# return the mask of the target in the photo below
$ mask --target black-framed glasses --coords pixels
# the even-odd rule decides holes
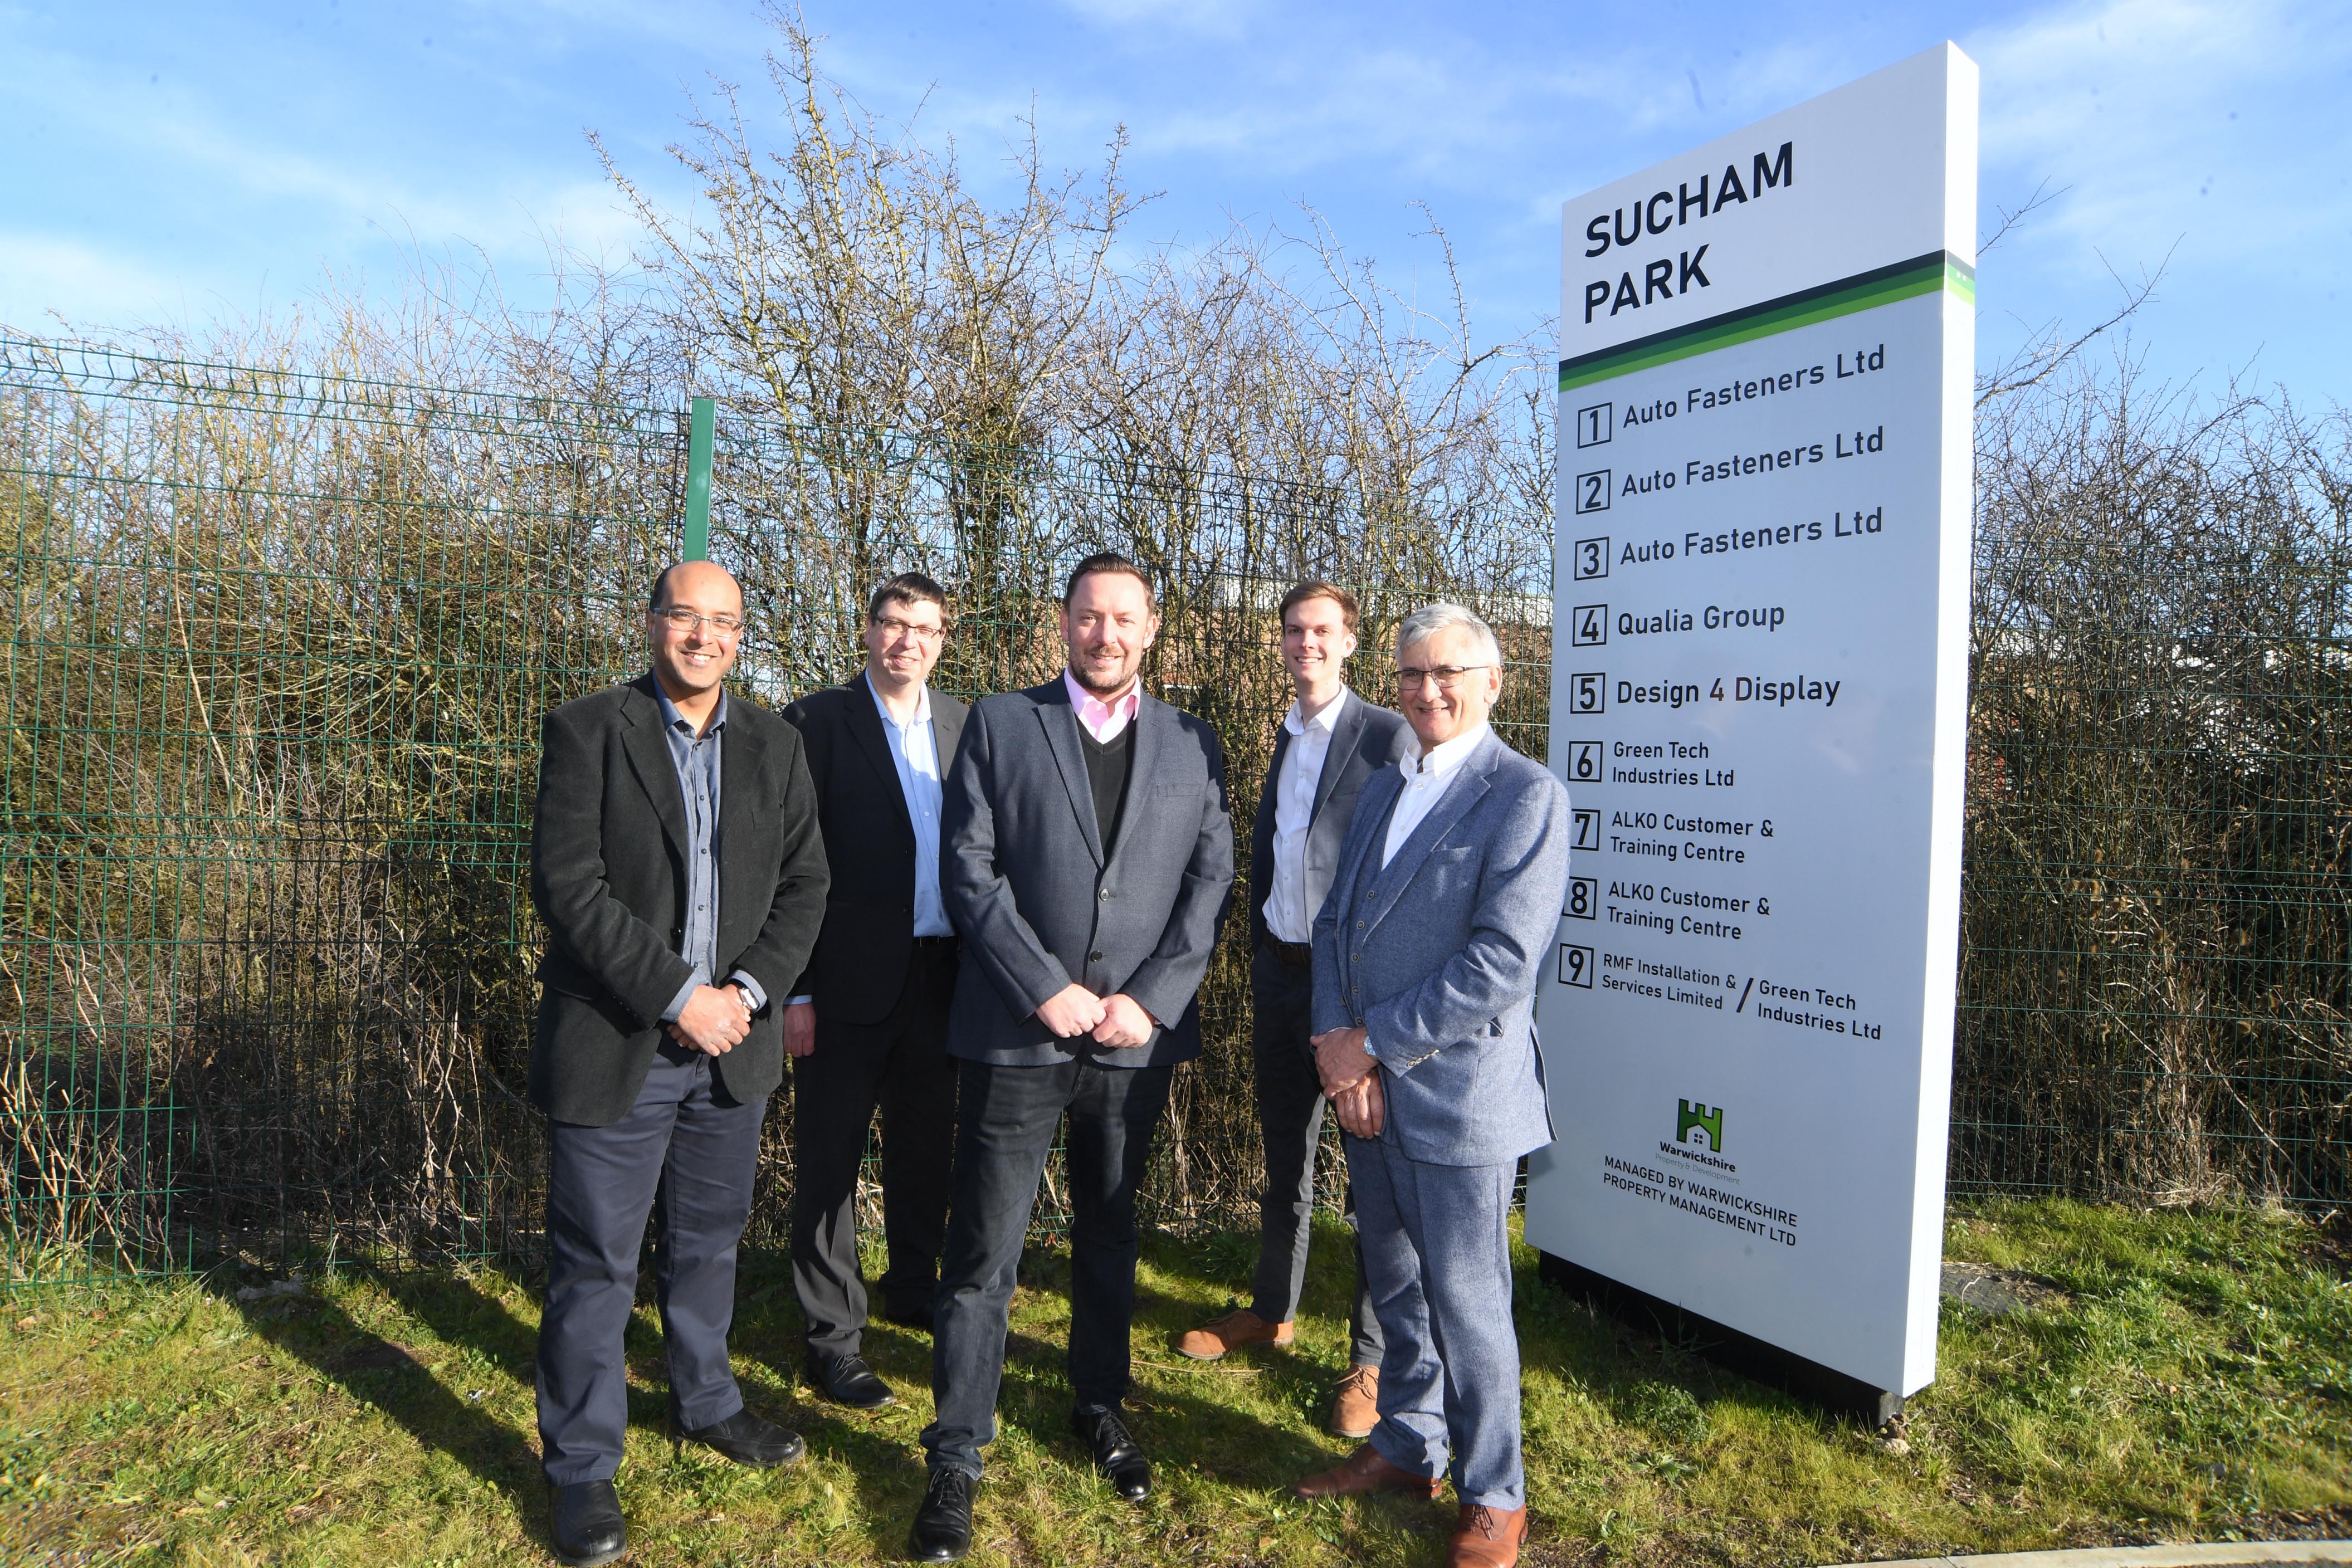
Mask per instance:
[[[943,624],[929,625],[910,622],[895,617],[876,618],[874,623],[888,636],[895,637],[910,634],[925,642],[937,641],[943,637],[946,629]]]
[[[706,622],[719,635],[730,638],[739,637],[745,630],[747,623],[743,619],[728,615],[706,616],[687,607],[674,606],[652,612],[655,616],[680,632],[690,632]]]
[[[1491,664],[1468,665],[1442,665],[1424,668],[1420,667],[1400,666],[1396,672],[1400,690],[1412,690],[1420,688],[1424,681],[1434,681],[1441,688],[1451,689],[1458,685],[1465,675],[1471,672],[1496,667]]]

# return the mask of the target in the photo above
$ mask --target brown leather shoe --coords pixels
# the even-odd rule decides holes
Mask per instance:
[[[1433,1500],[1441,1494],[1444,1479],[1420,1475],[1392,1464],[1368,1444],[1358,1448],[1339,1466],[1303,1479],[1291,1489],[1295,1496],[1307,1500],[1358,1495],[1386,1490],[1415,1492]]]
[[[1334,1399],[1328,1425],[1335,1435],[1360,1441],[1369,1437],[1379,1418],[1377,1404],[1380,1373],[1377,1366],[1354,1365],[1334,1387]]]
[[[1528,1532],[1526,1507],[1508,1511],[1496,1510],[1481,1504],[1464,1503],[1460,1508],[1454,1532],[1449,1537],[1445,1568],[1514,1568]]]
[[[1182,1335],[1175,1345],[1179,1353],[1193,1360],[1218,1360],[1237,1347],[1252,1343],[1269,1343],[1280,1347],[1292,1344],[1295,1326],[1289,1322],[1270,1324],[1248,1309],[1239,1309]]]

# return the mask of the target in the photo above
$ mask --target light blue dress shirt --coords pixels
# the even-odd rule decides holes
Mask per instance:
[[[722,690],[707,728],[699,735],[656,682],[656,694],[667,741],[680,788],[688,824],[688,887],[679,954],[695,970],[662,1014],[662,1021],[675,1022],[698,987],[710,984],[717,959],[717,920],[719,905],[718,827],[727,698]],[[740,987],[755,1012],[766,1005],[766,996],[756,979],[738,968],[729,979]]]
[[[867,686],[879,716],[914,832],[916,858],[912,934],[919,937],[946,936],[954,930],[946,916],[940,882],[940,815],[944,785],[937,754],[929,686],[921,688],[914,716],[903,726],[894,717],[868,678]]]

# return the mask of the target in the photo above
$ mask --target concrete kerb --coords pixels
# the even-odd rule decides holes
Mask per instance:
[[[1843,1565],[1846,1568],[2248,1568],[2253,1564],[2352,1563],[2352,1540],[2169,1544],[2146,1547],[2097,1548],[1984,1555],[1935,1557]]]

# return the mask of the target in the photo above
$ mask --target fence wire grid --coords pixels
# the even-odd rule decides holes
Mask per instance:
[[[401,1267],[534,1254],[544,1158],[538,1117],[521,1098],[540,934],[525,892],[539,716],[562,701],[642,671],[641,594],[676,549],[687,462],[685,414],[178,361],[70,344],[0,338],[0,554],[8,561],[7,754],[0,765],[0,1201],[10,1282],[327,1256]],[[2159,1200],[2255,1195],[2320,1206],[2346,1197],[2347,880],[2352,733],[2340,613],[2231,628],[2066,621],[2068,560],[1981,524],[1953,1186]],[[1550,637],[1549,516],[1481,516],[1421,549],[1368,550],[1362,509],[1344,489],[720,418],[711,553],[743,580],[751,621],[738,682],[771,705],[855,672],[866,592],[894,570],[929,570],[956,600],[938,685],[966,696],[1035,683],[1059,667],[1050,611],[1062,571],[1090,548],[1120,548],[1154,570],[1165,622],[1146,680],[1224,738],[1240,843],[1286,698],[1274,607],[1291,580],[1319,574],[1359,591],[1373,651],[1405,611],[1437,595],[1476,605],[1503,632],[1511,669],[1498,726],[1515,747],[1545,756]],[[1146,1190],[1157,1221],[1192,1228],[1245,1221],[1262,1173],[1250,1092],[1244,863],[1228,930],[1203,990],[1204,1058],[1181,1075]],[[2344,596],[2352,564],[2340,544],[2221,567]],[[792,1172],[785,1114],[772,1118],[752,1243],[781,1248]],[[1383,659],[1361,657],[1355,674],[1379,702]],[[1051,1172],[1040,1222],[1063,1211]]]

